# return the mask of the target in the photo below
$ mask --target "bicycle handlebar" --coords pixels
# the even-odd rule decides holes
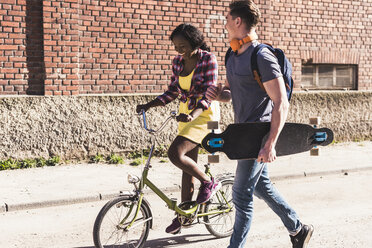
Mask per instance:
[[[139,115],[142,115],[143,119],[143,124],[144,129],[150,133],[157,133],[163,130],[163,129],[169,120],[176,117],[177,113],[176,111],[171,111],[170,116],[163,122],[159,128],[155,130],[148,127],[147,122],[146,112],[142,109]]]

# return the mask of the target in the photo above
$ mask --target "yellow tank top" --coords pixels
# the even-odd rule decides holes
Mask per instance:
[[[189,91],[190,90],[192,78],[194,74],[195,69],[187,76],[180,76],[179,78],[179,82],[181,89]]]
[[[178,135],[185,137],[197,143],[200,143],[204,136],[210,132],[207,128],[207,122],[212,120],[219,121],[219,111],[220,113],[219,105],[217,101],[213,101],[209,109],[203,111],[201,115],[191,122],[187,123],[179,122],[178,125]],[[189,91],[191,87],[192,78],[194,74],[194,69],[189,75],[185,76],[179,76],[179,84],[181,89]],[[179,113],[189,114],[193,111],[188,109],[188,105],[189,99],[185,103],[181,102],[179,106]]]

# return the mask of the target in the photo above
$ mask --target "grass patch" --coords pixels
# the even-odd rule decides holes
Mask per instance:
[[[8,159],[4,161],[0,161],[0,170],[4,170],[15,169],[19,168],[17,161],[12,159]]]
[[[152,154],[156,157],[162,157],[160,158],[168,157],[168,152],[169,146],[167,145],[158,145],[155,149],[154,154]]]
[[[56,156],[55,156],[51,158],[49,158],[49,159],[45,161],[47,167],[48,166],[55,166],[59,164],[60,162],[60,157]]]
[[[150,153],[150,149],[142,149],[142,150],[130,152],[127,156],[128,159],[135,159],[139,158],[143,156],[148,157]],[[168,147],[166,146],[157,146],[153,152],[153,157],[159,157],[161,158],[168,157],[167,150],[168,152]]]
[[[48,166],[54,166],[58,165],[61,161],[60,162],[60,157],[56,156],[46,159],[42,157],[40,158],[33,159],[13,160],[15,159],[0,160],[0,171],[3,170],[12,170],[17,169],[34,168]]]
[[[105,162],[105,156],[101,154],[96,154],[95,156],[91,157],[89,162],[92,163],[101,163]]]
[[[122,164],[124,163],[124,159],[120,156],[115,154],[112,154],[107,158],[107,162],[110,164]]]
[[[130,152],[127,156],[128,159],[135,159],[139,158],[143,156],[144,151],[140,152],[142,151],[132,151],[134,152]],[[147,150],[147,154],[149,153]]]
[[[132,161],[129,165],[134,166],[138,166],[144,163],[145,163],[146,157],[140,157],[142,158],[137,158]]]
[[[131,152],[127,154],[126,158],[130,160],[132,160],[129,165],[133,166],[137,166],[144,163],[148,158],[150,153],[150,149],[141,149],[143,150],[135,151]],[[168,157],[168,152],[169,146],[165,145],[158,145],[153,152],[153,157],[156,157],[161,158],[160,162],[163,163],[169,162],[166,158]]]

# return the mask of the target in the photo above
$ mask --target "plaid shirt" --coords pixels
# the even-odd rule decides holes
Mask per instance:
[[[216,58],[212,53],[199,49],[198,52],[198,56],[199,58],[192,78],[190,90],[188,91],[181,89],[179,82],[179,76],[183,69],[183,59],[181,55],[176,56],[173,60],[172,65],[172,71],[171,82],[169,86],[168,85],[168,90],[161,95],[157,97],[160,100],[165,104],[169,103],[174,100],[178,97],[180,101],[185,102],[189,99],[188,109],[191,110],[195,108],[201,108],[204,110],[208,109],[211,103],[211,101],[206,98],[205,94],[208,88],[213,85],[216,86],[217,84],[218,70],[218,64]],[[197,100],[198,98],[202,98],[198,101]]]

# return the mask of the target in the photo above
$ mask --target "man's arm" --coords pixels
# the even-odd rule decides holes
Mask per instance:
[[[231,99],[231,93],[229,85],[227,80],[226,79],[224,87],[220,82],[217,86],[218,87],[209,87],[207,91],[206,96],[209,100],[216,100],[222,102],[229,102]]]
[[[286,95],[286,91],[282,77],[274,79],[263,83],[263,84],[268,95],[273,102],[273,107],[271,123],[271,127],[270,131],[269,136],[264,146],[260,151],[257,160],[264,162],[272,162],[276,159],[276,155],[275,146],[280,133],[285,123],[287,117],[289,106],[288,100]]]

